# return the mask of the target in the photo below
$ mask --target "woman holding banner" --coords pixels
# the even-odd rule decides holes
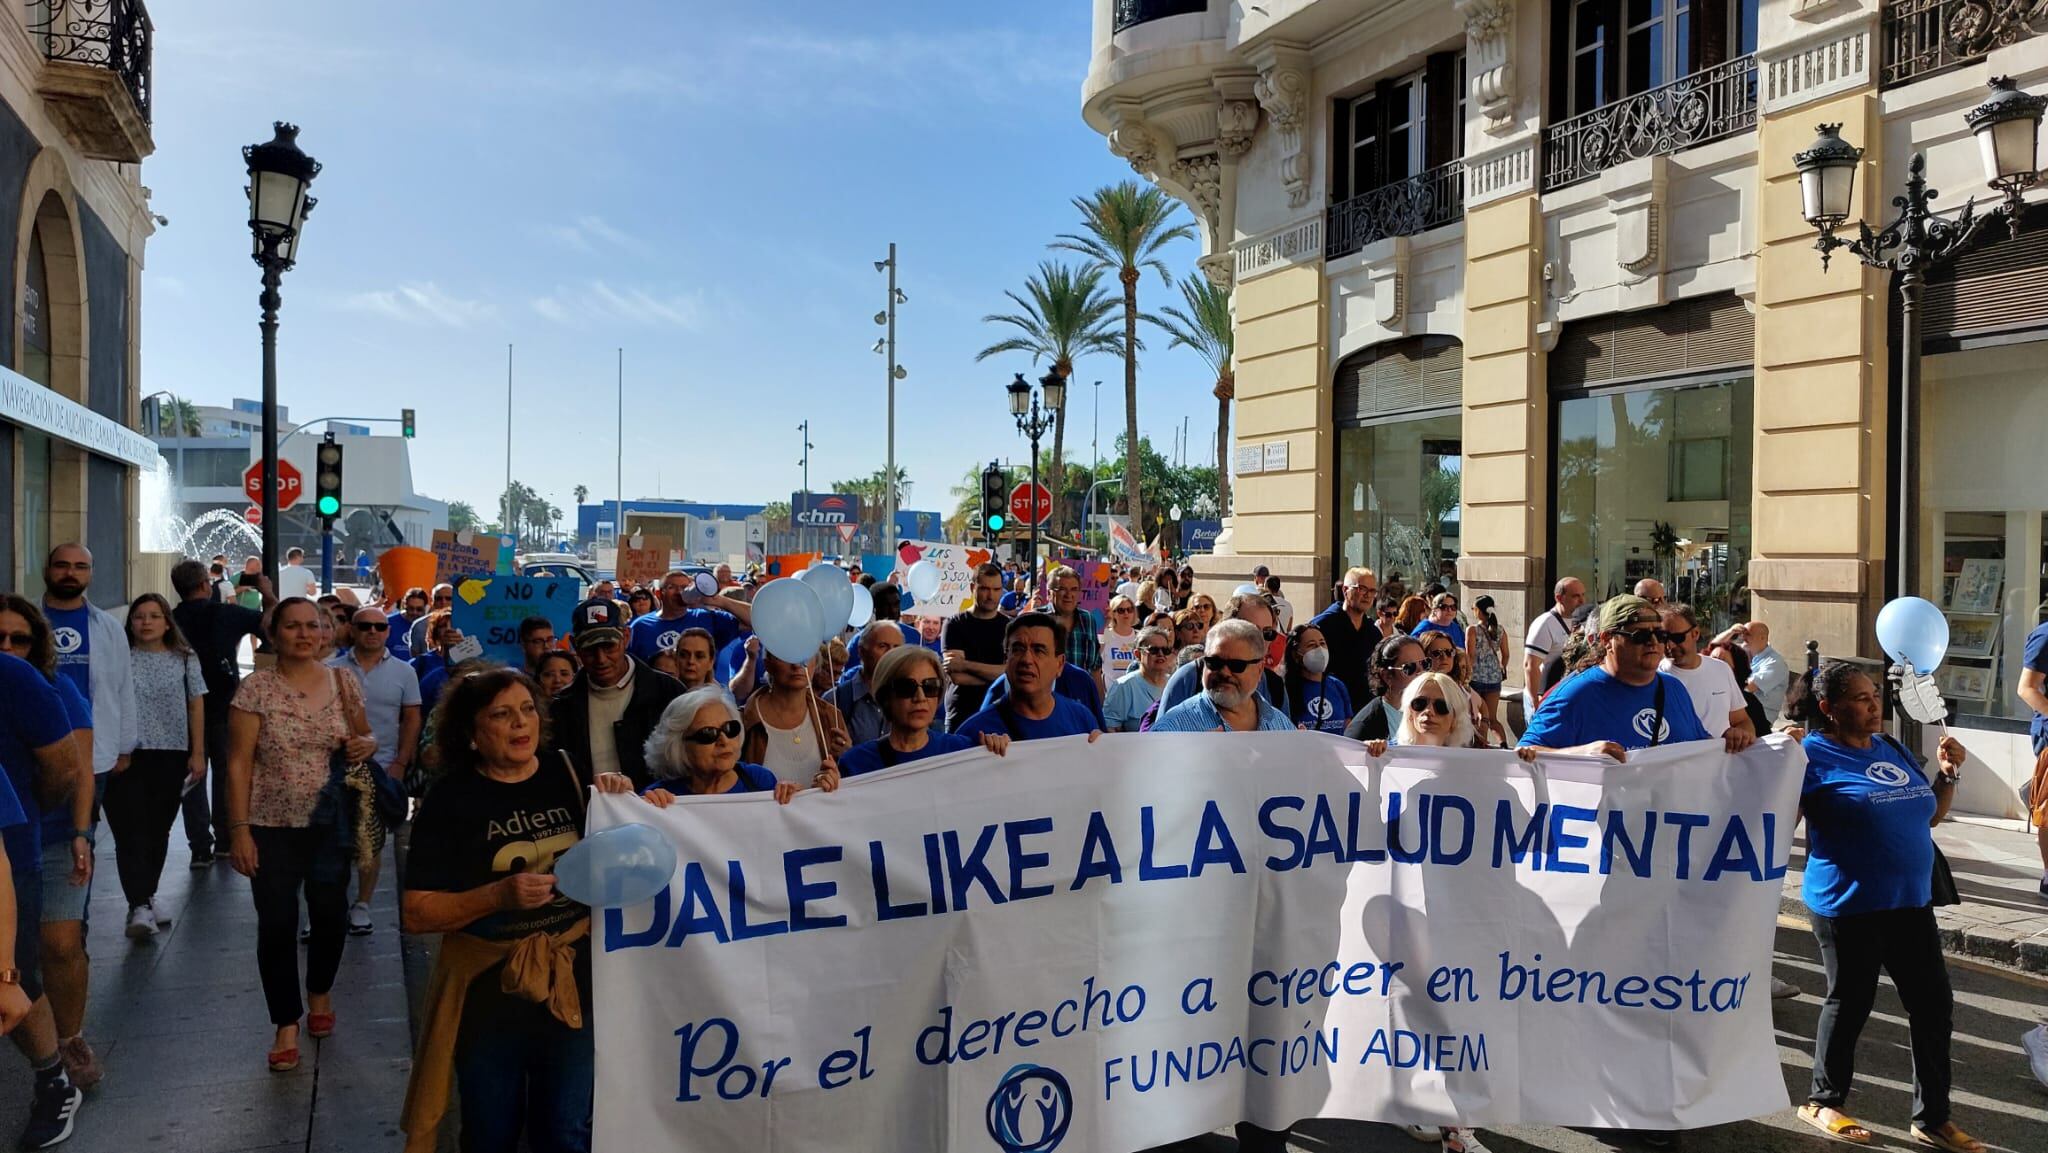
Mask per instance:
[[[785,805],[804,787],[793,781],[780,781],[767,767],[742,759],[741,743],[743,728],[738,708],[724,689],[714,684],[690,690],[669,703],[645,744],[644,751],[652,783],[641,792],[656,807],[666,808],[679,796],[769,792]],[[828,792],[837,788],[838,774],[820,771],[809,783]],[[621,782],[607,780],[617,774],[602,774],[599,786],[616,789]]]
[[[890,650],[878,662],[871,681],[871,693],[880,703],[888,724],[883,737],[850,748],[838,761],[840,774],[847,777],[975,747],[977,743],[1000,756],[1005,754],[1010,739],[1004,734],[983,734],[979,739],[931,730],[946,684],[938,655],[920,645],[906,645]]]
[[[1802,743],[1808,762],[1800,803],[1810,845],[1802,886],[1828,985],[1819,1018],[1809,1101],[1798,1110],[1802,1121],[1851,1144],[1870,1144],[1872,1133],[1842,1111],[1853,1078],[1856,1041],[1873,1008],[1880,969],[1889,974],[1908,1016],[1914,1075],[1912,1135],[1917,1142],[1952,1153],[1980,1153],[1986,1147],[1950,1120],[1950,1092],[1953,997],[1934,911],[1932,879],[1939,859],[1930,831],[1946,815],[1966,752],[1955,738],[1944,736],[1937,747],[1938,772],[1930,780],[1906,747],[1884,733],[1880,690],[1866,674],[1846,662],[1829,662],[1813,676],[1809,734]]]
[[[1376,695],[1360,707],[1345,730],[1345,736],[1362,741],[1386,740],[1398,730],[1402,719],[1399,706],[1411,682],[1427,668],[1422,644],[1410,635],[1397,633],[1382,640],[1372,654],[1370,677]]]
[[[461,1148],[474,1153],[512,1153],[524,1144],[538,1153],[588,1153],[595,1050],[584,1006],[590,1003],[589,910],[557,893],[553,863],[582,838],[585,786],[566,754],[546,754],[547,703],[538,686],[521,671],[491,669],[463,676],[451,684],[434,724],[442,775],[427,793],[416,816],[400,904],[406,932],[443,934],[421,1014],[423,1024],[402,1118],[408,1150],[433,1150],[452,1081],[460,1090]],[[631,792],[631,782],[621,774],[605,774],[594,783],[602,793]]]

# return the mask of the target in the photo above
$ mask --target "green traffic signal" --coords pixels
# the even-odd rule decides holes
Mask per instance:
[[[993,532],[1002,532],[1006,525],[1006,518],[1000,514],[991,514],[986,519],[988,531]]]
[[[320,515],[328,517],[333,517],[338,515],[340,508],[340,502],[337,496],[326,495],[319,498],[317,504],[317,510]]]

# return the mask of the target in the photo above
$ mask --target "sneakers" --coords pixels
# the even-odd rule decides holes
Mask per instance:
[[[20,1150],[39,1150],[60,1144],[71,1136],[76,1115],[83,1101],[83,1092],[67,1079],[59,1077],[46,1084],[39,1084],[33,1092],[30,1117],[18,1144]]]
[[[203,851],[194,850],[191,855],[188,866],[192,870],[196,871],[208,869],[212,866],[216,858],[212,851]]]
[[[370,934],[373,930],[373,924],[369,910],[366,904],[359,902],[352,904],[348,911],[348,933],[352,936],[362,936]]]
[[[1438,1142],[1441,1136],[1438,1126],[1414,1125],[1405,1125],[1401,1127],[1405,1135],[1418,1142]]]
[[[102,1080],[104,1072],[102,1065],[89,1043],[81,1034],[60,1042],[59,1054],[70,1082],[82,1091],[93,1088]]]
[[[131,907],[126,926],[126,936],[132,941],[145,941],[154,937],[159,929],[149,905]]]
[[[2028,1057],[2032,1073],[2044,1086],[2048,1086],[2048,1023],[2044,1023],[2024,1034],[2021,1040],[2021,1044]]]
[[[1797,998],[1801,992],[1798,987],[1774,975],[1771,979],[1771,996],[1773,1000],[1783,1000]]]
[[[1442,1130],[1442,1153],[1491,1153],[1481,1142],[1473,1129],[1462,1127],[1447,1127]]]
[[[164,929],[170,927],[172,923],[172,916],[164,910],[156,898],[152,898],[147,906],[153,918],[158,929]]]

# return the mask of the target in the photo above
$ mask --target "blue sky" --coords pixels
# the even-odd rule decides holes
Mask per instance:
[[[625,495],[736,501],[783,498],[800,484],[798,421],[811,419],[813,487],[878,469],[884,461],[883,359],[870,352],[885,286],[871,265],[896,240],[907,303],[899,312],[898,462],[910,471],[913,506],[950,508],[948,489],[975,461],[1029,456],[1005,411],[1002,387],[1024,358],[972,359],[1003,333],[982,322],[1042,259],[1046,240],[1077,225],[1070,197],[1133,174],[1080,119],[1078,94],[1089,54],[1089,5],[1077,2],[988,5],[931,1],[547,4],[522,1],[345,4],[156,0],[155,153],[143,167],[155,209],[171,220],[148,244],[143,299],[143,392],[166,388],[208,404],[259,394],[258,271],[249,258],[240,146],[268,138],[273,118],[299,123],[302,146],[325,165],[297,268],[284,280],[280,394],[295,418],[419,414],[414,483],[426,494],[492,508],[503,478],[506,343],[514,344],[515,474],[566,509],[579,482],[601,500],[614,492],[615,348],[626,349]],[[1190,463],[1209,464],[1216,412],[1202,362],[1151,335],[1140,378],[1140,429],[1166,450],[1187,418]],[[1090,381],[1102,379],[1102,449],[1122,424],[1120,361],[1083,360],[1070,406],[1070,455],[1086,459],[1094,426]],[[1191,241],[1168,254],[1175,275],[1194,271]],[[1148,275],[1140,304],[1169,304],[1168,288]]]

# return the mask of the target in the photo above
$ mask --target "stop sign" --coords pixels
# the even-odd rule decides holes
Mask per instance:
[[[262,510],[260,506],[251,505],[245,509],[244,516],[247,523],[251,525],[260,525],[262,520]]]
[[[303,490],[303,476],[292,462],[279,458],[278,465],[277,507],[281,511],[291,508]],[[252,463],[244,473],[243,486],[245,493],[252,502],[260,506],[263,495],[263,463],[259,460]]]
[[[1052,511],[1052,497],[1046,486],[1024,483],[1016,486],[1010,495],[1009,507],[1010,515],[1022,524],[1042,523],[1050,519]]]

